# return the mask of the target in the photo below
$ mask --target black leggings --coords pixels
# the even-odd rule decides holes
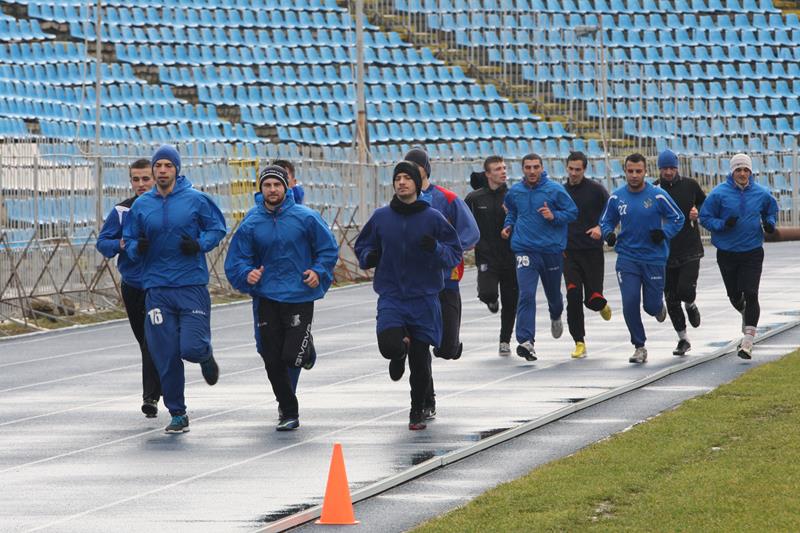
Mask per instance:
[[[427,343],[412,338],[408,351],[408,363],[410,371],[409,381],[411,388],[411,410],[420,410],[424,407],[425,401],[431,381],[431,354]],[[395,359],[402,358],[406,351],[405,344],[402,339],[408,335],[404,328],[390,328],[377,333],[379,349],[382,356],[387,359]]]
[[[694,261],[690,261],[677,267],[667,267],[665,273],[665,282],[664,291],[667,310],[675,330],[679,332],[686,330],[686,319],[683,311],[681,307],[681,302],[694,303],[696,296],[696,289],[700,265],[700,259]]]

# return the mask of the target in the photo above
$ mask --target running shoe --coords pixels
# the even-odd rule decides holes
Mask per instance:
[[[522,343],[517,346],[516,351],[517,355],[524,358],[528,361],[536,361],[537,357],[535,352],[533,342],[527,341]]]
[[[300,426],[299,422],[299,418],[294,418],[288,417],[280,420],[276,427],[276,431],[291,431],[296,429]]]
[[[170,423],[165,429],[165,433],[181,433],[189,431],[189,423],[187,415],[173,415]]]
[[[150,399],[145,399],[142,404],[141,411],[145,414],[146,418],[154,418],[157,416],[158,408],[158,401]]]
[[[413,408],[410,412],[408,428],[413,431],[422,430],[426,429],[427,426],[425,421],[425,417],[422,410],[413,410]]]
[[[219,375],[219,368],[212,354],[209,358],[204,361],[200,363],[201,367],[201,371],[203,376],[205,380],[209,385],[213,385],[217,383]]]
[[[510,343],[508,342],[502,342],[502,340],[499,344],[498,354],[501,356],[508,356],[511,354],[511,350]]]
[[[684,356],[687,352],[691,350],[691,346],[690,342],[686,339],[680,339],[676,347],[673,351],[673,355],[678,356]]]
[[[664,322],[667,316],[667,311],[666,307],[662,302],[662,307],[655,317],[658,322]]]
[[[612,315],[612,310],[608,304],[606,304],[604,308],[600,310],[600,314],[603,319],[603,320],[608,321],[611,319]]]
[[[586,357],[587,351],[585,343],[581,341],[577,341],[575,347],[575,348],[571,354],[571,358],[578,359]]]
[[[436,416],[436,404],[435,395],[426,400],[422,411],[423,415],[426,420],[434,419]]]
[[[647,360],[647,351],[645,347],[636,348],[634,353],[629,359],[629,363],[645,363]]]
[[[555,320],[551,319],[551,332],[552,336],[556,339],[560,338],[563,332],[563,321],[559,318]]]
[[[698,308],[694,302],[690,303],[686,303],[685,308],[690,325],[694,328],[700,327],[701,320],[700,313]]]
[[[486,304],[490,312],[494,314],[498,312],[499,310],[499,304],[498,300],[493,302],[489,303]]]

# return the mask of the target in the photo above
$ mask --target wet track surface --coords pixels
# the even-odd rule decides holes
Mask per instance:
[[[0,531],[145,531],[159,528],[171,531],[253,531],[271,521],[321,502],[333,442],[343,445],[349,481],[353,489],[373,483],[427,459],[469,445],[485,437],[684,361],[670,354],[677,340],[670,324],[645,317],[650,362],[639,367],[626,362],[632,351],[620,310],[619,292],[613,273],[613,254],[607,254],[606,294],[615,312],[610,323],[595,315],[587,317],[588,358],[571,361],[572,342],[567,332],[558,341],[551,338],[541,290],[538,317],[537,361],[531,364],[515,356],[504,358],[497,356],[498,315],[491,315],[475,296],[475,270],[467,271],[462,287],[464,356],[458,361],[434,360],[438,415],[425,432],[407,430],[409,399],[407,380],[390,382],[386,361],[378,355],[374,332],[375,296],[369,285],[334,290],[316,306],[314,328],[319,359],[315,368],[302,373],[299,388],[301,429],[288,433],[275,432],[276,408],[260,357],[255,353],[249,303],[214,308],[212,340],[222,373],[218,385],[207,387],[197,365],[187,364],[187,401],[191,432],[177,436],[162,433],[169,418],[162,409],[157,419],[145,419],[140,413],[140,355],[126,322],[0,342]],[[704,320],[700,328],[689,332],[693,347],[689,357],[711,353],[739,335],[740,318],[727,301],[711,248],[702,263],[697,302]],[[800,246],[794,243],[768,244],[761,290],[761,327],[770,328],[797,319],[800,298],[791,287],[796,283]],[[550,459],[572,451],[553,442],[556,452],[539,454]],[[402,530],[414,523],[389,522],[380,530]],[[475,483],[456,475],[454,483],[470,489]],[[640,415],[616,417],[629,426]],[[747,368],[738,358],[725,359],[731,365]],[[465,488],[452,501],[463,503]],[[361,526],[373,531],[375,521]],[[390,493],[374,500],[391,500]]]

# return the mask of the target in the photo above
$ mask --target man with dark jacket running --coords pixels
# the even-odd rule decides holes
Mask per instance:
[[[574,359],[586,357],[585,330],[583,306],[595,312],[599,312],[602,318],[607,321],[611,319],[612,311],[603,295],[604,267],[603,245],[599,221],[609,194],[601,184],[584,176],[588,161],[583,152],[572,152],[567,159],[568,180],[564,187],[578,208],[578,218],[568,225],[566,250],[564,252],[564,277],[566,286],[567,312],[568,327],[576,346],[571,355]]]
[[[97,239],[96,248],[104,256],[108,258],[118,256],[117,265],[121,278],[121,293],[131,328],[140,347],[142,367],[143,400],[141,410],[149,419],[157,416],[158,404],[161,394],[160,380],[145,339],[145,292],[142,287],[142,264],[131,261],[125,251],[125,241],[122,237],[122,229],[130,210],[137,198],[151,189],[155,183],[153,177],[150,161],[146,159],[139,159],[130,166],[129,173],[130,181],[135,195],[117,204],[107,217]]]
[[[414,162],[402,161],[393,170],[393,185],[395,193],[389,205],[376,210],[362,229],[355,243],[355,252],[362,269],[376,268],[372,287],[378,295],[376,328],[379,350],[383,357],[390,360],[389,371],[392,380],[397,381],[403,376],[407,357],[410,370],[411,402],[409,430],[426,429],[426,416],[423,411],[431,382],[431,361],[430,346],[439,346],[442,339],[442,318],[439,296],[444,287],[443,269],[451,269],[462,262],[462,249],[455,230],[440,213],[418,197],[423,185],[420,173]]]
[[[338,258],[338,247],[332,232],[317,212],[296,203],[285,168],[275,165],[262,169],[259,178],[259,191],[256,195],[256,208],[249,212],[233,236],[225,262],[226,275],[232,286],[257,300],[256,326],[260,334],[259,352],[264,361],[268,377],[280,408],[280,420],[276,429],[281,432],[299,428],[298,402],[288,369],[304,367],[308,369],[313,365],[312,353],[313,341],[311,329],[315,301],[323,297],[333,281],[333,271]]]
[[[477,269],[477,287],[479,300],[485,304],[493,314],[501,310],[501,325],[498,354],[504,357],[511,354],[510,342],[515,320],[518,294],[515,266],[516,261],[508,240],[502,238],[500,234],[503,228],[506,213],[503,207],[503,201],[508,190],[506,164],[501,156],[494,155],[487,157],[483,164],[486,182],[483,186],[467,195],[465,202],[472,212],[480,231],[480,239],[475,248],[475,254]]]
[[[700,260],[704,254],[698,226],[698,214],[706,196],[699,184],[694,179],[681,177],[678,170],[678,156],[668,149],[659,154],[657,161],[660,177],[655,183],[667,192],[672,198],[685,217],[684,225],[678,234],[671,239],[669,256],[666,267],[664,293],[668,314],[680,340],[672,354],[682,357],[692,348],[686,332],[686,315],[693,329],[700,325],[700,312],[695,303],[697,282],[699,274]],[[685,316],[680,302],[684,302]]]

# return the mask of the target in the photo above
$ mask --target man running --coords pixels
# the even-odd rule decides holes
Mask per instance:
[[[147,418],[156,418],[158,410],[158,404],[161,394],[161,387],[159,377],[145,339],[145,292],[142,287],[142,264],[131,261],[125,252],[125,241],[122,237],[122,229],[131,208],[136,199],[151,189],[155,183],[150,162],[146,159],[139,159],[129,167],[129,177],[135,195],[119,203],[109,213],[97,238],[96,248],[104,257],[111,258],[118,254],[117,266],[121,277],[121,293],[130,325],[140,348],[142,363],[143,402],[140,408]]]
[[[462,251],[456,231],[437,210],[418,198],[422,187],[422,177],[416,164],[404,160],[396,166],[393,172],[393,185],[395,193],[389,205],[376,210],[362,229],[355,243],[355,252],[362,269],[376,268],[372,287],[378,295],[376,328],[379,350],[383,357],[390,360],[389,371],[392,380],[398,381],[404,373],[406,357],[409,362],[411,391],[410,430],[426,429],[426,416],[423,411],[431,382],[431,355],[428,347],[440,345],[442,335],[442,317],[439,296],[444,287],[443,275],[433,275],[445,269],[452,269],[462,261]]]
[[[494,155],[486,158],[483,165],[486,179],[484,186],[468,194],[465,200],[466,205],[470,208],[480,230],[480,239],[475,248],[475,254],[477,269],[477,287],[479,300],[487,305],[491,313],[501,312],[501,324],[498,352],[500,356],[507,356],[511,354],[510,342],[515,320],[518,292],[515,268],[516,260],[508,240],[502,238],[500,234],[503,228],[506,213],[503,207],[503,201],[508,190],[506,164],[501,156]]]
[[[648,355],[645,345],[646,337],[641,318],[640,307],[642,303],[645,312],[662,322],[666,319],[667,313],[663,300],[665,266],[669,250],[668,243],[680,230],[684,222],[684,216],[669,195],[661,189],[645,182],[646,160],[643,155],[635,153],[626,157],[624,164],[627,184],[614,191],[608,201],[600,222],[603,237],[609,246],[615,246],[617,253],[616,270],[622,298],[623,314],[635,352],[629,359],[629,363],[645,363]],[[618,223],[621,228],[618,238],[614,231]]]
[[[296,203],[288,183],[288,174],[282,167],[274,165],[263,169],[259,177],[259,191],[256,195],[257,208],[249,212],[233,236],[225,262],[226,275],[232,286],[258,300],[256,327],[260,334],[259,352],[264,361],[268,377],[280,408],[280,420],[276,428],[279,432],[299,428],[298,402],[288,368],[313,367],[311,326],[315,301],[323,297],[333,281],[333,273],[338,257],[338,247],[333,234],[317,212]]]
[[[511,249],[516,255],[516,268],[519,292],[516,323],[517,355],[531,362],[537,359],[534,347],[535,338],[536,290],[540,278],[546,296],[551,323],[551,333],[554,338],[559,338],[564,330],[561,318],[563,310],[563,302],[561,290],[561,279],[563,267],[563,252],[567,243],[567,225],[578,217],[577,207],[562,185],[550,180],[543,166],[542,158],[536,154],[527,154],[522,161],[524,178],[522,182],[513,185],[505,197],[504,204],[508,212],[501,235],[505,239],[511,239]]]
[[[682,177],[677,169],[679,162],[676,154],[670,150],[664,150],[658,157],[658,166],[660,178],[654,183],[668,193],[684,215],[685,219],[682,229],[670,242],[670,250],[666,268],[664,293],[668,313],[679,340],[673,354],[682,357],[692,348],[686,332],[686,317],[693,328],[700,326],[700,312],[695,302],[697,281],[699,276],[700,260],[704,254],[698,223],[698,210],[705,200],[706,196],[699,184],[694,179]],[[681,305],[683,301],[686,312],[685,317]]]
[[[738,356],[743,359],[751,359],[754,339],[760,315],[759,288],[764,256],[763,242],[765,233],[774,233],[776,225],[778,210],[777,202],[766,187],[756,183],[753,176],[751,157],[740,152],[730,159],[730,171],[725,182],[719,184],[710,193],[700,210],[700,223],[711,232],[711,242],[717,249],[717,261],[729,299],[734,308],[741,313],[743,337],[738,350]]]
[[[583,306],[594,312],[599,312],[602,318],[607,321],[611,319],[612,311],[603,295],[604,275],[604,257],[599,220],[609,195],[604,186],[584,176],[589,159],[581,152],[572,152],[567,159],[568,182],[564,187],[578,208],[578,218],[568,225],[567,247],[564,253],[564,277],[566,288],[567,312],[568,329],[575,343],[575,348],[571,354],[572,358],[582,358],[586,356],[585,331]]]
[[[146,339],[161,380],[164,403],[173,417],[165,429],[166,433],[180,433],[190,431],[184,395],[185,381],[183,360],[200,363],[203,377],[209,385],[215,385],[219,376],[219,368],[213,356],[210,326],[210,296],[207,288],[209,276],[205,254],[217,246],[226,233],[225,219],[209,195],[192,188],[191,182],[181,174],[181,160],[176,148],[165,144],[157,150],[150,161],[157,186],[139,197],[130,211],[128,222],[122,229],[129,258],[142,262],[142,286],[147,291],[146,306],[148,319],[145,326]]]

